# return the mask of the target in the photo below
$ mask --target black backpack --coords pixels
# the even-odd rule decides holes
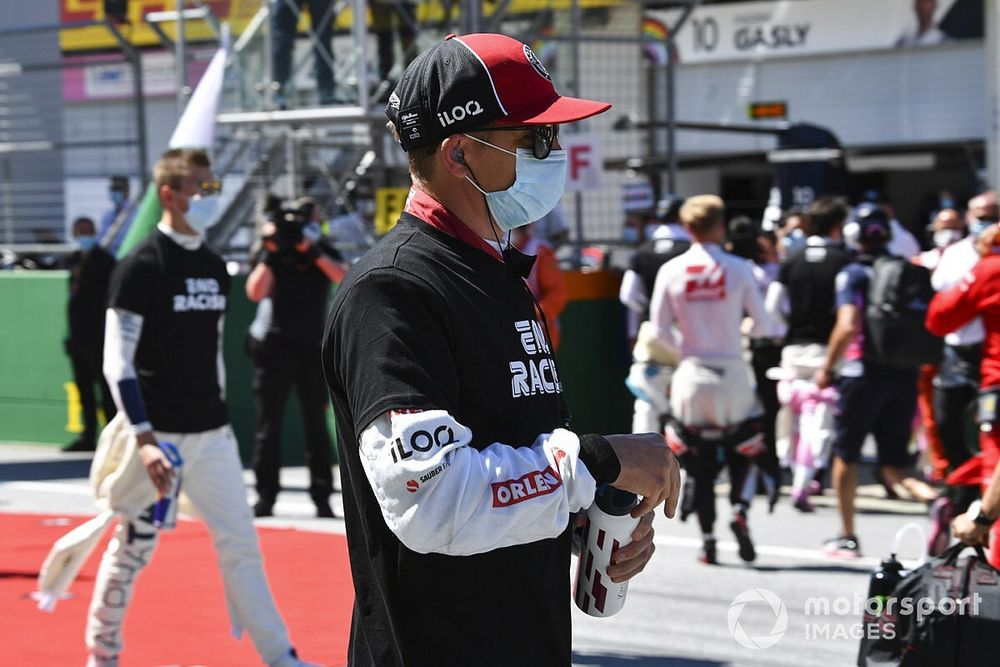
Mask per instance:
[[[898,368],[916,368],[921,365],[941,362],[943,350],[942,339],[930,333],[924,325],[929,305],[935,293],[931,285],[929,270],[896,256],[880,256],[872,260],[872,273],[868,288],[864,315],[865,331],[864,357],[874,362]]]

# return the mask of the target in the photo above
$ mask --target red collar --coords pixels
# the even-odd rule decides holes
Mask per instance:
[[[404,210],[429,224],[433,227],[463,241],[469,245],[482,251],[499,261],[500,257],[497,250],[467,227],[459,218],[431,196],[414,185],[411,189]]]

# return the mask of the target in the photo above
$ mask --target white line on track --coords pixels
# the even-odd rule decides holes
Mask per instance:
[[[853,559],[837,559],[826,556],[821,550],[777,545],[762,545],[755,545],[758,555],[801,561],[835,564],[839,563],[845,566],[855,565],[861,568],[870,568],[879,564],[879,559],[868,557]],[[13,481],[0,483],[0,489],[89,496],[91,492],[89,486],[82,484],[72,484],[57,482]],[[311,502],[299,502],[290,500],[280,500],[276,506],[279,516],[272,519],[260,520],[257,525],[284,527],[296,519],[311,517],[314,508]],[[667,535],[660,535],[654,538],[654,542],[658,547],[671,548],[697,549],[701,547],[701,538]],[[736,553],[739,545],[731,541],[718,541],[717,548],[722,551]],[[343,532],[342,520],[324,527],[331,532]],[[284,512],[288,512],[288,516],[280,517]]]
[[[10,489],[24,491],[33,491],[47,493],[60,493],[76,495],[90,495],[91,491],[88,485],[53,482],[12,481],[10,482],[0,482],[0,489]]]
[[[838,559],[827,556],[819,549],[812,549],[775,545],[755,545],[755,549],[758,555],[804,561],[837,564],[841,564],[845,566],[856,565],[860,568],[869,568],[879,564],[880,560],[876,558],[864,557],[849,559]],[[702,544],[701,538],[664,535],[659,535],[654,538],[654,544],[658,547],[676,547],[692,549],[699,549]],[[733,541],[717,541],[717,547],[720,551],[737,552],[739,546]]]

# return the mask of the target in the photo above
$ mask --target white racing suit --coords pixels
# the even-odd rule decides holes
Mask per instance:
[[[651,321],[663,346],[680,350],[682,360],[672,378],[670,394],[671,419],[666,437],[687,472],[681,518],[696,512],[704,535],[711,535],[715,517],[714,480],[724,466],[729,468],[731,487],[730,500],[737,509],[745,509],[756,488],[756,468],[751,462],[765,452],[760,416],[762,411],[750,380],[750,370],[742,355],[741,323],[745,313],[752,318],[754,325],[751,335],[758,337],[780,336],[782,325],[767,313],[751,263],[723,251],[718,245],[695,243],[688,251],[666,263],[658,272],[651,304]]]
[[[695,513],[704,534],[711,534],[716,517],[714,487],[717,476],[723,467],[727,468],[730,480],[729,500],[733,507],[749,507],[757,486],[756,460],[765,450],[761,419],[763,412],[750,381],[746,363],[741,359],[703,359],[690,357],[681,361],[673,377],[670,395],[671,418],[666,431],[668,443],[678,456],[686,472],[681,512],[682,520]]]

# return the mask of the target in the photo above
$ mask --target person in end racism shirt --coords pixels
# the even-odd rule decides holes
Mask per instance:
[[[161,498],[175,496],[177,487],[187,496],[210,531],[216,548],[232,629],[237,638],[246,629],[262,662],[271,667],[310,667],[297,657],[270,591],[246,498],[237,441],[230,424],[225,398],[225,368],[223,360],[223,327],[231,281],[223,260],[205,244],[204,231],[211,219],[205,212],[213,207],[207,195],[215,189],[209,158],[203,150],[170,149],[154,165],[155,186],[164,215],[154,231],[115,266],[108,294],[103,370],[120,414],[107,428],[110,434],[120,429],[135,441],[135,450],[145,472],[137,497]],[[123,626],[138,574],[151,561],[160,537],[161,523],[156,502],[146,507],[116,509],[118,524],[97,571],[85,635],[89,655],[88,667],[117,667],[123,647]],[[102,435],[97,460],[115,445]],[[180,457],[168,456],[170,442]]]
[[[566,155],[558,143],[558,126],[607,111],[609,104],[560,96],[528,45],[499,34],[451,37],[414,59],[386,105],[391,128],[407,155],[414,186],[397,226],[354,266],[338,290],[327,325],[322,359],[336,414],[346,528],[356,596],[348,661],[352,666],[571,664],[569,577],[571,514],[590,506],[599,483],[610,483],[645,497],[632,516],[643,517],[609,574],[614,583],[639,573],[652,555],[652,511],[665,500],[668,517],[675,513],[680,471],[661,435],[578,435],[568,428],[568,413],[545,319],[525,282],[533,261],[500,236],[540,218],[558,203],[565,185]]]

